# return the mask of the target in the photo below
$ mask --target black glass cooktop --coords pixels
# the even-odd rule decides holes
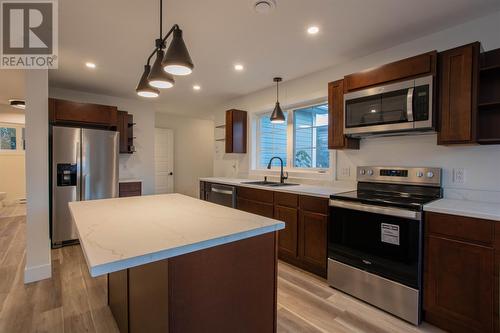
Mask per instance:
[[[361,203],[404,208],[414,210],[422,210],[423,205],[442,197],[442,190],[438,187],[429,187],[409,185],[402,185],[371,183],[358,183],[358,189],[355,191],[341,193],[329,196],[332,199],[361,202]]]

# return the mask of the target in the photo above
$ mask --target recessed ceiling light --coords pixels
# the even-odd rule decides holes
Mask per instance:
[[[201,86],[199,85],[193,85],[193,90],[196,90],[197,91],[201,89]]]
[[[307,28],[307,30],[308,34],[309,34],[313,35],[318,33],[319,31],[319,27],[315,26],[311,26]]]
[[[25,101],[23,100],[14,99],[10,99],[9,101],[9,105],[15,108],[21,109],[25,109]]]
[[[244,70],[244,66],[241,64],[235,64],[234,67],[235,70],[238,71],[242,71]]]
[[[87,68],[95,69],[96,68],[96,64],[91,62],[86,62],[85,64]]]

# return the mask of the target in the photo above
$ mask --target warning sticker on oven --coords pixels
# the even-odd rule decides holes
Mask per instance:
[[[399,225],[389,224],[385,223],[381,223],[381,241],[387,243],[395,245],[400,245],[400,229]]]

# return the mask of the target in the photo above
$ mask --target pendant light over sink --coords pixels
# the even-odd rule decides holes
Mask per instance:
[[[155,48],[148,58],[142,75],[136,88],[136,92],[139,96],[153,98],[158,97],[161,89],[167,89],[173,87],[175,83],[173,75],[188,75],[192,73],[194,66],[182,36],[182,29],[175,23],[165,36],[163,36],[162,29],[162,0],[160,0],[160,31],[159,38],[155,40]],[[164,50],[166,47],[166,40],[170,35],[174,35],[166,54]],[[156,57],[153,66],[149,65],[154,54]]]
[[[280,106],[279,99],[279,84],[282,80],[282,78],[280,77],[276,77],[272,80],[276,83],[277,99],[275,107],[273,113],[272,113],[270,118],[270,122],[276,124],[280,124],[285,122],[285,116]]]

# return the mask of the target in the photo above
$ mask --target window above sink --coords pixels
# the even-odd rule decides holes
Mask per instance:
[[[318,103],[284,109],[286,122],[282,124],[271,124],[270,119],[270,112],[253,115],[250,142],[250,173],[254,175],[266,175],[279,176],[280,164],[278,160],[273,161],[271,170],[266,169],[268,162],[272,157],[277,156],[283,159],[285,170],[290,173],[291,178],[331,179],[331,168],[334,152],[328,151],[328,103],[323,100]]]

